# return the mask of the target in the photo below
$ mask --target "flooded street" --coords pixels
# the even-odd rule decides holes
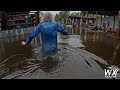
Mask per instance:
[[[81,35],[73,35],[65,36],[59,35],[58,38],[58,52],[53,54],[45,55],[40,52],[41,45],[40,42],[40,38],[39,36],[35,39],[27,46],[21,46],[21,41],[26,39],[28,35],[11,36],[7,37],[0,38],[0,78],[7,79],[88,79],[105,79],[104,70],[105,69],[110,65],[115,65],[119,67],[120,69],[120,55],[119,40],[116,40],[112,38],[101,33],[84,32],[83,31]],[[120,78],[119,76],[116,78]]]
[[[84,42],[82,42],[85,47],[84,49],[87,51],[88,51],[102,58],[106,61],[111,65],[115,65],[119,67],[120,69],[120,40],[118,39],[116,39],[110,36],[105,33],[95,32],[97,33],[93,32],[85,32],[81,34],[81,40]]]

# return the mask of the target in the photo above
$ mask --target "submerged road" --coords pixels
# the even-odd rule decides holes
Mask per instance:
[[[0,78],[5,79],[50,79],[105,79],[105,74],[104,69],[105,69],[109,66],[110,66],[109,62],[99,57],[99,55],[97,55],[94,53],[89,53],[91,52],[85,42],[86,39],[88,41],[87,36],[85,40],[82,39],[80,39],[84,37],[82,35],[81,37],[78,35],[62,36],[59,35],[58,38],[58,48],[59,48],[58,52],[50,55],[43,55],[40,51],[41,46],[40,41],[40,37],[38,37],[34,40],[31,43],[31,44],[25,47],[24,47],[20,45],[21,41],[27,38],[27,35],[23,36],[19,36],[11,37],[0,38]],[[118,78],[120,78],[119,73],[117,77]]]

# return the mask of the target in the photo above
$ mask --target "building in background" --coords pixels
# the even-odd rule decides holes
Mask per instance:
[[[0,30],[6,30],[17,29],[22,28],[35,27],[40,21],[40,19],[42,15],[42,13],[38,11],[34,12],[28,11],[18,11],[20,12],[14,11],[16,12],[10,11],[0,11]]]

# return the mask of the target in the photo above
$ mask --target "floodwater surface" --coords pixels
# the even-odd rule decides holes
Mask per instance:
[[[67,36],[59,35],[58,38],[58,52],[46,55],[41,52],[40,53],[41,45],[40,38],[39,36],[34,39],[28,46],[21,46],[21,41],[26,39],[29,36],[27,35],[12,36],[1,38],[0,39],[0,78],[5,79],[54,79],[104,79],[105,77],[104,73],[104,69],[113,64],[119,67],[119,62],[120,50],[116,51],[117,53],[115,57],[113,54],[116,50],[112,44],[114,43],[105,41],[105,38],[101,39],[100,39],[99,35],[95,34],[87,33],[88,34],[83,33],[82,35],[71,35]]]

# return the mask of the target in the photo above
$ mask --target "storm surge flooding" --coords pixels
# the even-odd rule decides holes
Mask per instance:
[[[103,79],[105,78],[104,73],[104,69],[108,67],[108,63],[101,58],[81,48],[85,48],[85,47],[80,39],[80,35],[71,35],[67,36],[61,35],[58,36],[58,51],[55,53],[48,54],[44,54],[40,51],[41,47],[41,39],[39,36],[34,39],[28,46],[21,46],[21,41],[26,39],[29,36],[27,35],[16,35],[18,36],[1,37],[0,40],[0,78],[5,79],[84,79],[91,78],[89,79],[99,78]]]

